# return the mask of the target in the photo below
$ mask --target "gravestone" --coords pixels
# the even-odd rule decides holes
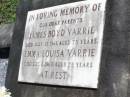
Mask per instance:
[[[81,0],[55,0],[57,1],[51,0],[33,0],[29,1],[25,0],[21,0],[19,7],[17,9],[17,18],[14,31],[13,40],[11,47],[9,63],[8,71],[7,73],[6,86],[11,92],[13,97],[129,97],[129,81],[129,72],[128,51],[128,47],[129,17],[129,4],[130,2],[127,0],[108,0],[106,6],[106,14],[104,32],[103,43],[103,47],[101,60],[101,64],[99,79],[99,86],[97,89],[72,87],[57,86],[37,84],[26,83],[22,83],[18,82],[18,75],[20,63],[21,54],[23,41],[25,26],[26,22],[27,12],[33,10],[50,7],[58,5],[70,3],[75,2]]]
[[[98,0],[94,0],[90,2],[85,1],[66,4],[33,11],[29,11],[28,14],[26,25],[23,45],[22,50],[18,81],[24,82],[37,83],[56,85],[84,87],[94,88],[98,88],[98,77],[100,64],[100,60],[102,44],[103,35],[104,21],[105,5],[106,1]]]
[[[13,33],[14,23],[10,23],[12,24],[6,24],[0,25],[0,87],[5,87],[5,83],[7,70],[8,64],[9,50],[11,48],[9,48],[11,44],[12,37]]]

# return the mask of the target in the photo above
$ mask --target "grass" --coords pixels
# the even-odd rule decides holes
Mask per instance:
[[[0,0],[0,25],[3,24],[14,22],[16,18],[16,6],[18,2],[18,0]]]

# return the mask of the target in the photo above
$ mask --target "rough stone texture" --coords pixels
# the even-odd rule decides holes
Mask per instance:
[[[9,64],[8,72],[7,74],[6,87],[9,88],[12,93],[12,97],[130,97],[130,81],[129,72],[130,67],[128,61],[128,34],[130,30],[129,23],[130,25],[130,18],[129,20],[130,10],[130,1],[128,0],[108,0],[106,9],[106,20],[104,32],[103,48],[101,62],[101,68],[99,84],[99,88],[94,90],[95,89],[76,88],[64,87],[52,86],[42,85],[32,84],[18,83],[17,80],[19,68],[20,59],[21,53],[21,49],[23,40],[25,24],[26,21],[27,11],[42,8],[68,3],[78,1],[80,0],[31,0],[30,2],[26,0],[21,0],[21,4],[19,6],[17,10],[17,19],[14,32],[13,39],[13,43],[11,46],[11,50]]]
[[[0,87],[5,86],[6,75],[7,71],[8,63],[8,59],[0,59]]]
[[[11,44],[13,32],[14,27],[14,23],[10,23],[12,24],[5,24],[0,26],[0,48],[2,48],[9,47]]]

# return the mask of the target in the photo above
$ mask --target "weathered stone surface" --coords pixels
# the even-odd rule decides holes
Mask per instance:
[[[10,47],[12,39],[13,31],[14,27],[14,23],[10,23],[12,24],[5,24],[0,26],[0,48],[9,47]]]
[[[100,80],[99,84],[99,88],[94,90],[92,89],[78,88],[62,87],[43,85],[32,84],[18,83],[17,80],[19,68],[20,59],[21,55],[21,51],[24,33],[25,23],[26,21],[27,11],[42,8],[53,6],[66,3],[74,2],[80,0],[31,0],[30,2],[26,0],[22,0],[20,5],[17,10],[17,19],[15,27],[13,39],[13,43],[11,47],[11,51],[10,56],[9,65],[6,83],[7,88],[11,89],[12,95],[14,97],[130,97],[128,88],[130,87],[129,84],[130,81],[129,76],[129,69],[130,67],[128,61],[128,34],[130,30],[129,27],[130,21],[129,23],[130,5],[129,7],[130,1],[128,0],[108,0],[106,9],[106,20],[104,32],[104,38],[102,55],[101,64]]]
[[[5,86],[6,75],[7,71],[8,63],[8,59],[0,59],[0,87]]]

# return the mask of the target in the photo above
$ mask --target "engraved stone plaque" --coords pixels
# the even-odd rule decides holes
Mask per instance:
[[[98,81],[100,68],[101,54],[102,46],[103,34],[105,15],[105,6],[106,0],[88,0],[86,1],[82,1],[68,4],[60,5],[52,7],[30,11],[28,13],[26,24],[23,44],[19,72],[18,81],[22,82],[35,83],[54,85],[67,86],[79,87],[98,88]]]

